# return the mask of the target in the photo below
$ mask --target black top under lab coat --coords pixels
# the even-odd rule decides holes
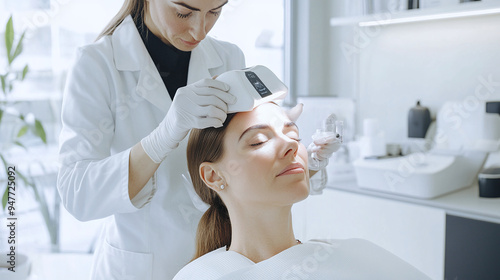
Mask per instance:
[[[141,18],[135,23],[144,43],[172,99],[173,99],[178,88],[186,86],[187,84],[188,71],[191,52],[185,52],[177,49],[173,46],[165,44],[161,39],[157,37],[143,24]]]

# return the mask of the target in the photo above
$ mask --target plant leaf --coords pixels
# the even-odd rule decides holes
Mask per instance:
[[[41,122],[37,119],[35,119],[35,134],[40,137],[42,141],[46,144],[47,144],[46,135],[44,128]]]
[[[26,150],[27,150],[26,146],[24,146],[21,142],[17,141],[14,141],[14,144],[23,148]]]
[[[25,176],[18,170],[16,170],[16,173],[18,177],[22,179],[25,184],[25,185],[30,186],[34,186],[34,184],[28,180],[26,176]]]
[[[26,134],[28,130],[29,126],[28,128],[28,125],[24,125],[19,131],[17,135],[17,138],[19,138]]]
[[[4,193],[2,197],[2,210],[5,210],[8,200],[8,191],[9,189],[7,183],[6,186]]]
[[[0,75],[0,76],[2,91],[4,94],[5,96],[6,94],[6,82],[5,78],[7,78],[3,75]]]
[[[1,109],[0,110],[0,125],[2,120],[2,119],[4,111]]]
[[[5,42],[8,58],[9,64],[9,66],[12,60],[11,57],[11,52],[14,39],[14,30],[13,26],[12,15],[11,15],[7,23],[5,33]]]
[[[25,34],[25,32],[23,32],[18,42],[15,50],[14,53],[11,58],[11,62],[22,52],[23,48],[23,41]]]
[[[8,194],[8,185],[6,185],[6,188],[2,197],[2,209],[4,210],[7,204]],[[0,158],[4,166],[4,168],[2,169],[5,174],[8,174],[7,165],[6,161],[1,153],[0,154]]]
[[[26,66],[24,67],[22,72],[21,81],[25,79],[27,72],[28,74],[29,69],[28,65],[24,65]]]
[[[0,152],[0,161],[1,159],[3,166],[4,164],[4,170],[6,173],[7,174],[8,172],[8,168],[7,170],[8,165],[7,162],[2,154]]]

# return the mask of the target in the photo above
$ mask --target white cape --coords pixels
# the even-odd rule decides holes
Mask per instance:
[[[174,280],[204,280],[219,279],[223,280],[264,279],[313,279],[318,280],[329,279],[382,279],[386,280],[395,279],[399,280],[430,279],[420,271],[386,250],[368,241],[360,239],[349,239],[345,240],[317,240],[294,246],[266,260],[257,263],[253,262],[241,254],[221,248],[208,253],[188,264],[175,276]]]

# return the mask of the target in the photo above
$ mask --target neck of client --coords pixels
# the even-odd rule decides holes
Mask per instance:
[[[292,224],[291,205],[287,206],[257,207],[251,207],[247,205],[229,205],[228,210],[231,222],[232,232],[231,244],[229,250],[239,253],[256,263],[267,259],[297,244],[298,243],[294,236]]]

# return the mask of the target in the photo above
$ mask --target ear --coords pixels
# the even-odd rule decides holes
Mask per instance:
[[[290,118],[291,121],[296,122],[297,120],[300,116],[303,110],[303,105],[304,104],[300,103],[298,104],[292,108],[286,111],[286,115]]]
[[[214,163],[206,162],[202,162],[199,169],[201,179],[203,180],[205,184],[213,190],[217,192],[220,191],[220,185],[224,184],[224,182],[223,178],[218,175],[216,171],[216,167]]]

